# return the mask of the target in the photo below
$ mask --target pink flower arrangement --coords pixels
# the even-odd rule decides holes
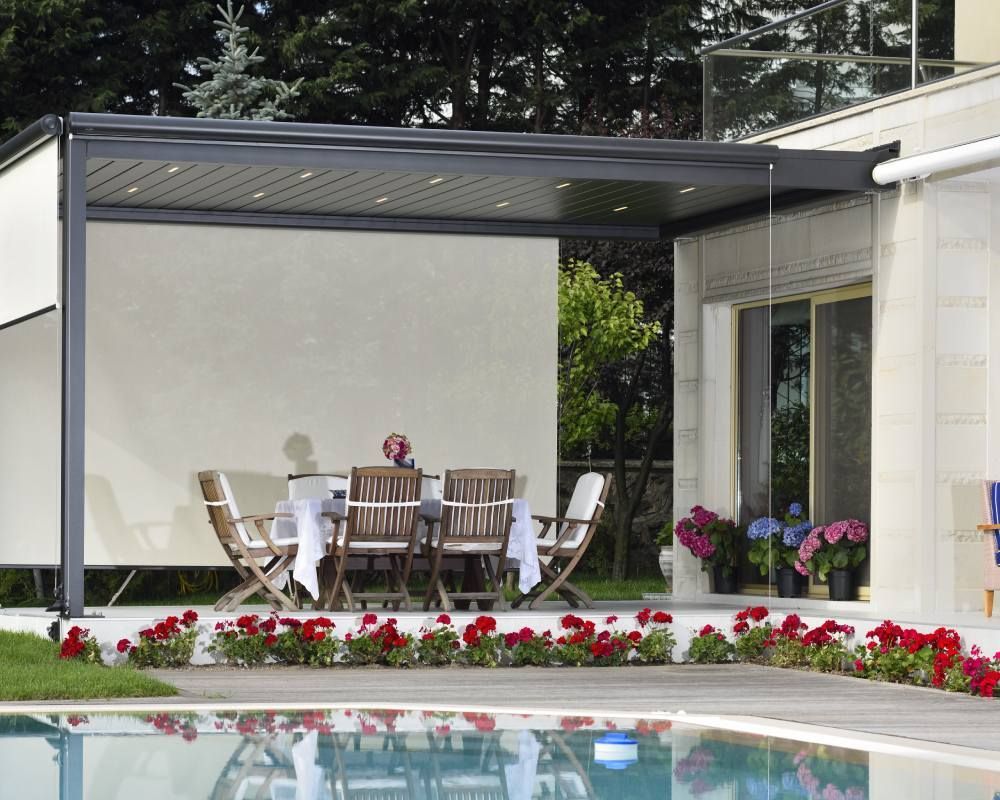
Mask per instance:
[[[386,458],[395,461],[400,461],[406,459],[412,452],[412,446],[409,440],[405,435],[393,432],[385,439],[382,449]]]
[[[867,524],[854,519],[848,519],[816,527],[811,530],[800,546],[794,567],[802,575],[817,575],[824,581],[831,569],[853,569],[863,561],[867,554],[866,542],[869,534]]]
[[[677,541],[703,562],[702,569],[707,570],[709,566],[721,566],[729,570],[734,569],[736,552],[735,544],[736,526],[733,520],[724,518],[700,505],[696,505],[690,509],[690,516],[681,519],[675,524],[674,535]]]

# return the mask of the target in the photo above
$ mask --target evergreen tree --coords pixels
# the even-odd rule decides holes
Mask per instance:
[[[292,115],[283,107],[298,94],[302,78],[297,79],[290,85],[283,81],[252,76],[247,70],[265,61],[256,48],[251,52],[247,43],[248,28],[238,23],[244,12],[244,6],[234,13],[232,0],[227,0],[227,7],[217,6],[222,19],[214,22],[224,33],[222,54],[218,61],[199,56],[200,70],[211,75],[209,79],[193,87],[175,84],[186,91],[183,96],[197,109],[197,116],[224,119],[243,119],[266,120],[291,119]]]

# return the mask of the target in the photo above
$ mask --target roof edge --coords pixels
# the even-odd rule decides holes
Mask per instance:
[[[40,118],[11,138],[0,144],[0,171],[23,156],[48,139],[61,135],[64,129],[63,119],[54,114],[47,114]]]

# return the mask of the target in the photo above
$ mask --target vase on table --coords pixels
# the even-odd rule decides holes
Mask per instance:
[[[781,567],[777,569],[777,580],[778,596],[784,598],[800,597],[802,593],[803,585],[802,577],[794,568],[788,567]]]
[[[853,575],[851,570],[847,569],[832,569],[828,575],[829,600],[846,601],[853,599]]]
[[[712,572],[712,592],[722,594],[732,594],[736,592],[736,576],[735,571],[732,567],[728,568],[721,565],[713,565]]]

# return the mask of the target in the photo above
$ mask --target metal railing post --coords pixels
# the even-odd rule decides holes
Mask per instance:
[[[706,55],[702,57],[703,69],[703,129],[702,138],[706,141],[715,141],[713,97],[712,83],[713,77],[712,55]]]
[[[918,14],[919,0],[911,0],[911,52],[910,56],[911,60],[911,89],[916,88],[918,83],[919,53],[918,41],[919,37],[919,25]]]

